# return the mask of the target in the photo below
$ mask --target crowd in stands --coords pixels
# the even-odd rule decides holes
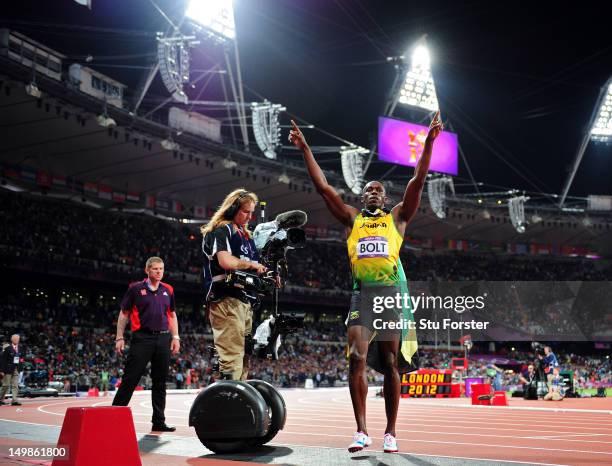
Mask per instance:
[[[160,256],[164,258],[169,277],[182,280],[189,274],[199,275],[201,268],[201,253],[198,240],[193,230],[176,222],[170,222],[142,215],[103,211],[73,203],[67,204],[43,199],[37,200],[14,194],[1,193],[0,213],[5,220],[5,226],[0,233],[0,245],[10,254],[23,262],[31,260],[38,264],[46,264],[55,267],[60,264],[65,268],[80,266],[110,273],[122,272],[130,274],[140,273],[147,258],[151,256]]]
[[[5,220],[4,227],[0,232],[0,256],[3,260],[51,271],[60,268],[76,271],[85,270],[111,274],[122,273],[129,276],[140,275],[145,259],[154,255],[164,258],[168,281],[197,281],[201,273],[201,237],[196,227],[138,214],[98,210],[82,205],[45,199],[35,199],[14,193],[0,192],[0,214]],[[608,280],[612,279],[612,267],[599,267],[591,261],[577,259],[529,258],[488,254],[479,255],[459,253],[430,254],[416,255],[404,247],[401,256],[407,277],[411,281],[487,280],[493,277],[497,280],[581,280],[585,281]],[[350,289],[350,273],[345,244],[338,242],[309,241],[304,249],[289,251],[289,273],[287,285],[326,291],[332,290],[341,291]]]
[[[99,384],[101,371],[110,373],[110,383],[113,387],[121,377],[123,362],[114,350],[114,324],[116,320],[116,308],[98,309],[97,317],[87,306],[60,305],[55,309],[42,306],[21,306],[13,302],[1,306],[4,324],[0,331],[6,342],[14,332],[20,333],[27,351],[24,381],[27,386],[44,386],[47,381],[61,382],[67,391],[82,391]],[[250,377],[265,380],[281,387],[303,387],[307,379],[312,379],[315,386],[335,386],[347,384],[348,362],[346,356],[346,335],[344,325],[336,322],[307,323],[305,329],[289,336],[283,341],[277,362],[252,358]],[[168,385],[180,388],[199,388],[211,382],[211,360],[208,348],[212,340],[209,326],[198,325],[191,328],[198,333],[183,329],[182,334],[182,351],[172,359]],[[563,352],[558,357],[561,368],[573,370],[578,388],[612,386],[612,368],[608,357],[589,357]],[[518,373],[528,363],[537,359],[533,353],[496,351],[497,359],[472,357],[466,376],[487,378],[489,366],[492,362],[504,369],[503,383],[506,388],[518,385]],[[451,359],[462,354],[440,350],[434,351],[430,349],[420,351],[420,367],[449,368]],[[382,381],[381,375],[371,370],[367,374],[369,383],[376,384]],[[150,388],[151,380],[147,373],[140,382],[144,388]]]

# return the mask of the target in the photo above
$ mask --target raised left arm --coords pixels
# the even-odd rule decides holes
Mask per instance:
[[[400,222],[409,223],[414,216],[419,205],[426,178],[429,168],[434,142],[436,138],[443,130],[443,125],[440,119],[440,112],[438,111],[434,117],[430,125],[428,134],[426,138],[423,151],[415,169],[414,175],[410,180],[407,185],[402,201],[393,208],[392,212],[395,218]]]

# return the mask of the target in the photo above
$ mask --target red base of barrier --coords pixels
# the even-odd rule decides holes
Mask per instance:
[[[67,448],[67,458],[53,459],[52,466],[103,466],[110,465],[141,466],[141,463],[132,415],[129,407],[90,407],[76,408],[67,409],[58,441],[57,448]]]
[[[478,397],[484,395],[491,395],[491,384],[471,384],[471,397],[472,405],[490,405],[491,403],[489,399],[479,400]]]
[[[504,391],[496,391],[494,394],[493,398],[490,403],[494,406],[508,406],[508,404],[506,394]]]

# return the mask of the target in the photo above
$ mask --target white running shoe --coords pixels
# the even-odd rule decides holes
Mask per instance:
[[[348,446],[348,451],[352,453],[357,452],[362,450],[366,447],[370,446],[372,442],[371,438],[363,432],[356,432],[353,437],[353,442]]]
[[[389,433],[385,433],[384,438],[383,449],[385,453],[394,453],[398,452],[397,442],[395,437]]]

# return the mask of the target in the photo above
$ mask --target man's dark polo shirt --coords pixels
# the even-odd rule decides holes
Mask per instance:
[[[160,282],[157,290],[153,292],[150,288],[149,279],[133,283],[129,287],[121,302],[121,310],[125,313],[130,313],[131,329],[133,332],[142,329],[153,331],[163,331],[168,330],[168,321],[172,316],[175,311],[175,300],[173,287],[165,283]]]

